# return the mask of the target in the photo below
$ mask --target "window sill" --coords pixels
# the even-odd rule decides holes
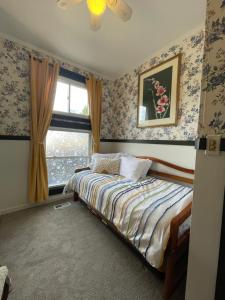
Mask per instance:
[[[71,117],[75,118],[84,119],[90,120],[90,115],[78,114],[77,113],[65,112],[54,110],[53,113],[53,115],[57,116],[61,116],[66,118]]]
[[[62,194],[63,190],[65,186],[66,185],[60,185],[56,186],[53,186],[49,187],[49,196],[58,195],[58,194]]]
[[[77,116],[68,115],[60,114],[53,113],[51,123],[51,127],[76,129],[80,129],[88,131],[91,131],[91,124],[90,119],[89,117]]]

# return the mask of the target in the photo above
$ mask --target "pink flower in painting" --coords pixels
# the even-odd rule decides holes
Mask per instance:
[[[160,82],[159,81],[155,81],[154,86],[155,89],[158,89],[160,84]]]
[[[165,112],[165,108],[162,106],[157,106],[156,109],[157,113],[161,113]]]
[[[157,96],[161,96],[166,92],[166,88],[162,87],[164,86],[159,86],[157,89],[156,97]]]
[[[168,106],[169,104],[169,97],[168,99],[167,95],[163,95],[157,102],[158,105],[161,106]]]

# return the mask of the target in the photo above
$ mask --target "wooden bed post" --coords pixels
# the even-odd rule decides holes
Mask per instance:
[[[186,231],[179,237],[179,229],[186,219],[191,216],[192,203],[190,203],[182,212],[175,217],[173,219],[170,226],[170,235],[169,248],[165,271],[164,296],[166,300],[170,298],[180,280],[181,280],[184,274],[186,273],[187,265],[186,259],[188,258],[188,247],[189,241],[190,229]]]
[[[80,201],[79,200],[79,198],[78,193],[74,192],[74,202]]]
[[[170,254],[167,259],[166,271],[165,276],[164,289],[163,293],[164,295],[164,299],[167,300],[169,299],[173,292],[175,287],[174,284],[174,275],[175,271],[174,269],[176,262],[173,254]]]

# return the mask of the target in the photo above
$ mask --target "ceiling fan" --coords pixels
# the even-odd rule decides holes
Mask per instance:
[[[90,15],[90,24],[91,28],[95,31],[99,29],[101,26],[101,22],[102,16],[105,11],[107,7],[109,8],[124,21],[126,21],[130,19],[132,15],[132,10],[124,0],[86,0],[88,9],[89,9]],[[75,4],[78,4],[84,0],[56,0],[58,7],[64,10]]]

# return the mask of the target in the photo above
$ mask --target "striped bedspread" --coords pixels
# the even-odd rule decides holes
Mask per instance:
[[[93,173],[90,171],[83,171],[74,175],[69,181],[65,188],[66,192],[76,191],[85,202],[103,214],[107,219],[111,221],[124,236],[129,239],[132,243],[151,265],[156,268],[160,268],[163,262],[164,254],[168,242],[170,231],[170,222],[176,215],[192,201],[193,195],[192,187],[184,186],[152,177],[146,179],[135,183],[120,176]]]

